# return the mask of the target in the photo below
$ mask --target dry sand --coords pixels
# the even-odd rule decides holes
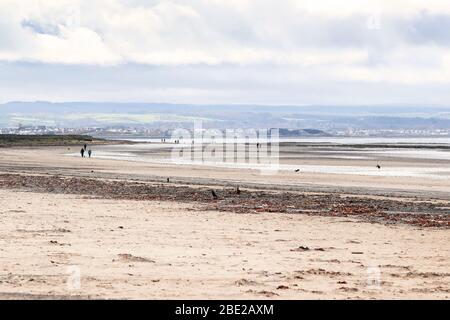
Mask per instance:
[[[0,298],[67,298],[71,296],[86,298],[121,298],[244,299],[277,298],[283,299],[350,298],[429,298],[450,299],[450,287],[448,230],[420,229],[407,226],[388,226],[360,222],[346,218],[316,217],[275,213],[247,214],[235,214],[224,212],[197,212],[190,206],[175,203],[93,199],[72,195],[43,194],[30,192],[0,190],[2,230],[0,240]],[[72,266],[79,268],[81,277],[81,288],[68,288],[67,283],[71,278]],[[380,286],[369,285],[371,279],[376,281],[377,267],[380,273]]]
[[[450,299],[450,267],[449,230],[399,225],[372,224],[349,218],[310,216],[299,214],[269,213],[247,214],[198,210],[195,204],[185,203],[104,199],[70,194],[39,193],[35,191],[0,189],[0,298],[106,298],[259,299],[263,298],[302,299],[347,298]],[[121,161],[70,158],[63,155],[65,148],[0,149],[0,172],[31,173],[116,178],[130,180],[148,180],[167,176],[189,182],[215,183],[248,181],[263,184],[303,187],[313,190],[327,184],[331,189],[352,192],[351,186],[365,196],[370,188],[386,193],[396,192],[402,195],[420,194],[429,198],[444,198],[450,182],[443,180],[439,182],[416,179],[385,177],[354,177],[317,175],[303,176],[301,184],[289,175],[261,176],[257,171],[185,167]],[[66,285],[72,283],[74,270],[79,270],[81,277],[80,288]]]

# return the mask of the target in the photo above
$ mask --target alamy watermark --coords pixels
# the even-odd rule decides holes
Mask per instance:
[[[73,265],[71,265],[67,267],[66,272],[68,274],[66,283],[68,291],[76,291],[81,289],[81,270],[79,266]]]
[[[374,12],[370,15],[369,15],[366,21],[366,25],[367,29],[374,31],[382,30],[381,29],[382,25],[381,18],[381,13],[379,12]]]
[[[367,267],[366,271],[367,279],[367,288],[373,290],[380,290],[381,288],[381,270],[378,266],[375,265]]]
[[[262,174],[271,174],[277,172],[279,168],[279,129],[204,129],[202,121],[195,121],[193,130],[183,129],[177,129],[172,132],[171,140],[175,142],[171,155],[171,162],[179,164],[207,165],[240,168],[248,168],[260,170]]]

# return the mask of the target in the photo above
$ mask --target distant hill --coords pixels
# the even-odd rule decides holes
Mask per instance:
[[[329,134],[321,130],[315,129],[288,129],[280,128],[279,131],[279,136],[282,137],[293,137],[312,136],[329,136]]]
[[[39,101],[37,102],[12,102],[0,105],[0,127],[15,127],[19,125],[39,125],[69,127],[103,127],[128,126],[158,128],[168,128],[191,126],[194,121],[198,120],[203,122],[204,127],[231,128],[267,128],[272,127],[292,129],[305,128],[313,128],[321,131],[344,129],[450,129],[450,108],[427,106],[362,106],[358,107],[338,106],[271,106],[249,105],[204,105],[149,103],[106,103],[82,102],[56,103]],[[313,134],[306,131],[303,134]]]

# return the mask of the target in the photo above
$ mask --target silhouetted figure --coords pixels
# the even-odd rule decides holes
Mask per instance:
[[[167,183],[171,182],[170,181],[170,178],[167,178]]]
[[[214,190],[211,190],[211,194],[212,194],[214,200],[217,200],[218,198],[218,197]]]
[[[88,153],[89,158],[91,158],[92,152],[89,148]]]
[[[87,148],[87,145],[85,143],[83,147],[84,149],[85,152]]]
[[[80,151],[82,157],[84,157],[84,156],[85,151],[83,147]]]
[[[300,170],[301,169],[296,169],[295,172],[299,172]]]
[[[381,166],[378,164],[375,166],[379,169],[381,169]]]
[[[241,192],[239,186],[238,186],[236,190],[236,194],[239,194],[237,195],[241,194]]]

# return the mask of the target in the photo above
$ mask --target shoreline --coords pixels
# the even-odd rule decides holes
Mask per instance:
[[[164,163],[101,159],[96,157],[97,153],[104,149],[109,150],[111,146],[96,146],[92,159],[66,156],[68,147],[2,148],[0,154],[0,173],[15,173],[61,175],[73,177],[92,177],[97,178],[147,182],[164,182],[168,177],[175,183],[196,186],[206,185],[213,186],[239,186],[250,189],[304,192],[331,192],[347,194],[395,197],[415,197],[425,199],[433,199],[450,200],[450,179],[429,179],[409,177],[352,175],[339,173],[324,173],[280,171],[269,175],[261,175],[260,170],[188,165],[176,165],[169,162]],[[312,160],[305,159],[300,162],[307,165],[311,163],[318,165],[341,165],[367,166],[367,162],[334,159]],[[434,166],[438,169],[442,166],[440,160],[434,164],[425,159],[414,162],[425,165]],[[390,163],[382,162],[393,168],[400,165],[411,165],[411,160],[403,164],[394,159]],[[150,155],[154,154],[163,157],[167,150],[152,149]],[[115,146],[114,152],[120,151],[121,146]],[[127,149],[130,147],[122,146]]]
[[[279,146],[282,147],[334,147],[356,149],[372,149],[376,148],[391,149],[435,149],[450,150],[450,143],[434,142],[407,142],[408,139],[450,139],[450,136],[442,137],[436,137],[432,136],[428,137],[392,137],[393,140],[398,139],[406,141],[380,142],[375,140],[380,139],[391,139],[392,138],[375,137],[343,137],[339,136],[321,137],[308,137],[301,136],[297,137],[280,137]],[[0,147],[4,148],[15,147],[40,147],[63,146],[71,146],[86,142],[96,145],[144,144],[160,144],[156,141],[145,141],[148,140],[156,140],[160,138],[143,138],[141,139],[133,137],[127,137],[127,139],[119,139],[107,137],[100,137],[81,134],[45,134],[41,135],[7,134],[0,134]],[[374,139],[374,142],[358,142],[351,144],[344,141],[354,139],[356,141],[359,139]],[[342,139],[344,143],[333,141],[319,141],[327,138],[338,140]],[[165,145],[171,145],[174,143],[169,141]],[[303,139],[312,141],[301,141]],[[246,145],[250,144],[247,141]],[[291,139],[295,141],[289,141]]]
[[[123,140],[108,140],[94,137],[87,135],[68,134],[62,135],[28,135],[6,134],[0,134],[0,148],[22,148],[47,147],[70,146],[82,145],[88,142],[90,145],[131,144],[133,143],[131,141]]]

